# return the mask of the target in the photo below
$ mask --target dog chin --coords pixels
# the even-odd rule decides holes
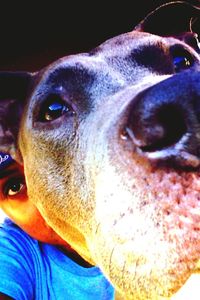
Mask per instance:
[[[200,270],[196,273],[192,274],[186,282],[175,295],[171,297],[171,300],[186,300],[190,299],[197,300],[199,299],[200,291]]]
[[[125,299],[152,300],[177,299],[195,299],[195,297],[188,297],[187,293],[191,292],[190,286],[195,285],[194,289],[200,286],[200,262],[198,262],[199,254],[199,215],[197,214],[199,203],[196,199],[196,194],[192,195],[194,191],[199,191],[199,174],[193,175],[182,172],[181,174],[168,170],[168,174],[161,170],[153,170],[147,167],[148,177],[143,171],[144,177],[152,178],[151,185],[146,182],[142,184],[141,179],[142,170],[137,170],[140,166],[135,166],[134,175],[129,171],[127,176],[121,176],[120,172],[116,173],[116,169],[111,166],[106,168],[106,173],[99,174],[96,179],[96,224],[94,225],[95,235],[90,244],[91,253],[95,255],[94,259],[106,275],[122,294],[126,296]],[[183,196],[182,182],[184,175],[190,183]],[[163,186],[167,186],[171,186],[170,195],[161,193]],[[153,191],[149,188],[154,181]],[[137,186],[137,193],[135,192],[134,186]],[[130,181],[126,182],[128,176]],[[173,180],[173,189],[171,184]]]

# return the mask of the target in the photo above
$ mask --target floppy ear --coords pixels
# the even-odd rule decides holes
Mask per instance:
[[[152,12],[147,15],[135,28],[134,30],[140,31],[147,32],[161,36],[172,36],[177,38],[185,42],[191,46],[197,51],[199,52],[199,43],[197,38],[197,34],[200,29],[200,7],[195,6],[183,1],[177,1],[175,2],[170,2],[160,6]]]
[[[19,162],[21,162],[20,154],[19,153],[17,144],[19,127],[22,114],[26,101],[27,95],[31,85],[33,75],[29,73],[25,72],[0,72],[0,151],[2,152],[9,153],[13,158]]]

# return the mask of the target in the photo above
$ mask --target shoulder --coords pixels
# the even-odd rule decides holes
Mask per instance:
[[[10,240],[14,239],[18,240],[18,239],[22,240],[20,239],[31,241],[32,239],[33,243],[35,240],[33,239],[27,234],[19,227],[13,222],[10,219],[6,218],[3,223],[0,224],[0,239],[10,239]]]
[[[10,220],[6,219],[3,224],[0,224],[0,252],[4,254],[4,255],[8,254],[8,253],[13,255],[15,254],[20,255],[20,259],[24,258],[26,261],[27,259],[31,260],[31,256],[35,256],[35,252],[40,250],[39,249],[38,242],[32,238],[14,223]]]
[[[34,292],[34,280],[35,276],[34,269],[34,250],[30,250],[36,248],[33,240],[19,228],[19,227],[9,220],[7,220],[2,224],[0,226],[0,267],[1,271],[0,282],[0,299],[16,299],[25,299],[31,299]],[[3,295],[10,295],[11,298]]]

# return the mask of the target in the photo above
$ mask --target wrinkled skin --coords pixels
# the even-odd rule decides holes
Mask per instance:
[[[23,105],[17,140],[14,144],[2,143],[2,151],[9,150],[11,154],[23,163],[26,177],[29,198],[34,202],[50,226],[64,239],[86,260],[92,264],[98,265],[116,288],[126,299],[151,300],[171,298],[192,274],[199,271],[200,245],[200,181],[198,148],[200,124],[193,110],[186,119],[185,114],[198,105],[200,94],[200,59],[196,49],[175,37],[163,37],[140,31],[134,31],[111,39],[89,53],[62,58],[38,73],[31,75],[32,84],[27,97]],[[184,116],[188,131],[183,133],[179,140],[174,140],[169,144],[145,150],[145,146],[153,145],[158,136],[162,137],[163,133],[156,129],[144,114],[144,117],[138,107],[138,101],[145,102],[146,110],[150,110],[151,102],[163,103],[166,99],[183,104]],[[61,98],[67,107],[63,113],[52,120],[45,119],[48,103]],[[184,49],[185,53],[193,58],[193,63],[176,71],[173,58],[173,49]],[[133,129],[126,131],[131,122]],[[135,119],[130,121],[132,115]]]

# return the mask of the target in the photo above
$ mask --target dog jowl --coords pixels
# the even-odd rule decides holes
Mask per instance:
[[[4,72],[0,73],[0,122],[1,126],[0,145],[1,151],[8,152],[24,166],[29,198],[35,203],[46,220],[86,261],[99,266],[105,275],[125,299],[170,299],[185,283],[192,273],[199,273],[200,253],[200,60],[197,36],[188,29],[184,33],[182,27],[184,23],[179,14],[176,30],[166,25],[166,20],[162,15],[165,10],[171,15],[172,11],[184,8],[184,20],[187,13],[197,17],[199,9],[180,2],[163,6],[150,15],[131,32],[112,38],[90,52],[62,58],[34,74],[23,72],[18,73]],[[154,26],[159,20],[165,23]]]

